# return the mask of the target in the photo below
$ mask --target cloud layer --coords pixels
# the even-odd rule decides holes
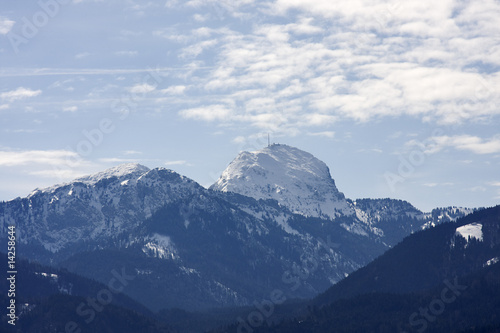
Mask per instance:
[[[151,103],[165,104],[165,95],[186,95],[185,101],[169,99],[180,117],[214,123],[251,125],[258,130],[275,131],[279,129],[291,133],[309,132],[311,127],[326,127],[342,120],[364,122],[387,117],[411,116],[421,121],[443,124],[456,124],[485,120],[500,114],[500,46],[497,39],[500,34],[500,4],[493,0],[466,1],[366,0],[347,1],[265,0],[218,1],[208,0],[192,0],[187,2],[171,1],[161,4],[130,1],[121,8],[138,20],[147,16],[145,28],[129,26],[120,22],[109,29],[109,54],[102,54],[102,49],[80,48],[70,56],[73,62],[114,59],[124,65],[131,61],[152,64],[148,50],[166,51],[169,67],[161,66],[169,74],[168,85],[158,86],[150,81],[118,86],[114,94],[126,93],[147,96]],[[13,72],[3,71],[4,75],[138,75],[145,70],[107,66],[110,68],[42,68],[29,72],[17,69]],[[7,102],[38,96],[42,91],[20,87],[15,90],[1,92],[0,97]],[[0,16],[0,33],[9,34],[16,23],[12,20]],[[104,5],[100,2],[80,2],[71,6],[83,10]],[[102,36],[96,31],[96,39]],[[16,33],[23,32],[20,26]]]
[[[21,87],[17,88],[17,89],[0,93],[0,99],[10,102],[23,99],[37,96],[41,94],[43,92],[40,90],[32,90],[28,88]]]
[[[179,112],[181,116],[210,121],[220,117],[226,121],[245,122],[265,129],[324,125],[323,122],[305,121],[304,113],[310,118],[327,117],[365,121],[380,117],[410,115],[424,121],[452,124],[479,120],[499,115],[500,47],[496,38],[500,33],[496,18],[500,13],[500,4],[493,1],[442,2],[420,1],[320,1],[312,2],[296,0],[269,2],[245,2],[227,9],[232,15],[240,17],[259,11],[268,15],[248,29],[215,29],[208,27],[193,29],[190,34],[170,31],[167,38],[191,42],[180,53],[180,57],[189,57],[212,63],[215,68],[199,79],[199,89],[210,98],[211,106],[204,106],[205,114],[212,111],[214,115],[194,116],[192,110]],[[205,57],[214,48],[218,49],[213,58]],[[266,121],[252,121],[259,116],[267,117]],[[208,2],[199,1],[189,4],[200,6]],[[230,110],[221,117],[220,109]],[[274,23],[285,17],[285,23]]]

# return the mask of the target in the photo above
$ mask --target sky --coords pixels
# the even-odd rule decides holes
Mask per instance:
[[[327,164],[339,190],[349,198],[392,198],[406,200],[425,212],[443,206],[485,207],[500,204],[500,2],[491,0],[458,1],[398,0],[340,0],[336,1],[276,0],[193,0],[189,1],[87,0],[44,0],[27,2],[3,1],[0,5],[0,201],[27,196],[33,189],[46,187],[124,163],[137,162],[149,167],[167,167],[209,187],[241,150],[254,151],[266,147],[268,133],[272,142],[286,144],[308,151]]]

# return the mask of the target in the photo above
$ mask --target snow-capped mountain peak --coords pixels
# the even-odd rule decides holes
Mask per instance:
[[[52,193],[57,191],[62,187],[77,183],[82,183],[91,186],[96,184],[100,181],[105,179],[109,179],[115,177],[119,179],[123,182],[133,179],[134,180],[138,178],[142,175],[150,171],[148,167],[135,163],[127,163],[125,164],[119,165],[94,174],[89,175],[77,178],[67,183],[58,184],[45,188],[37,188],[31,192],[27,197],[30,198],[41,193]]]
[[[111,177],[124,178],[137,177],[151,170],[149,168],[140,164],[134,163],[127,163],[110,168],[92,175],[81,177],[76,179],[75,181],[85,183],[91,185],[95,184],[101,180],[106,179],[113,178]]]
[[[344,195],[337,189],[326,164],[310,154],[297,148],[281,144],[274,144],[257,151],[240,153],[230,164],[222,174],[218,181],[212,185],[210,189],[226,192],[233,192],[259,199],[274,199],[292,211],[307,216],[333,218],[339,215],[353,215],[353,209],[345,199]]]

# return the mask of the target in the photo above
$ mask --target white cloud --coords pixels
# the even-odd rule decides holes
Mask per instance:
[[[129,42],[136,39],[144,33],[140,31],[122,30],[119,32],[119,36],[118,38],[123,41]]]
[[[61,180],[67,179],[65,180],[75,179],[86,175],[86,173],[81,171],[70,168],[65,169],[55,168],[53,169],[48,169],[28,172],[29,175],[38,176],[38,177],[47,178],[53,178]]]
[[[316,25],[311,24],[314,20],[315,19],[308,17],[310,18],[301,18],[298,23],[293,23],[286,26],[287,29],[292,32],[301,35],[313,35],[318,34],[324,32],[323,28]]]
[[[175,160],[173,161],[167,161],[163,164],[167,166],[178,165],[190,165],[187,161],[183,160]]]
[[[87,52],[83,52],[75,55],[75,59],[83,59],[88,57],[92,55],[92,53]]]
[[[0,104],[0,110],[5,110],[9,108],[10,107],[9,104]]]
[[[179,114],[183,117],[187,119],[192,119],[208,121],[223,120],[221,121],[227,120],[231,113],[231,112],[226,106],[222,105],[211,105],[206,107],[193,108],[180,111]]]
[[[15,90],[0,93],[0,98],[7,101],[11,102],[27,98],[35,97],[41,94],[43,92],[40,90],[32,90],[28,88],[20,87]]]
[[[100,2],[104,2],[104,0],[73,0],[73,2],[74,4],[85,3],[93,2],[96,3]]]
[[[189,0],[184,3],[185,7],[190,7],[196,9],[203,9],[215,14],[216,18],[223,19],[227,15],[238,18],[247,18],[251,16],[248,12],[244,12],[242,8],[257,1],[254,0],[194,0]],[[172,6],[172,3],[176,5],[178,0],[169,0],[166,2]]]
[[[414,0],[369,0],[309,1],[305,0],[239,1],[192,0],[186,2],[170,0],[163,3],[171,15],[185,14],[185,21],[180,24],[158,25],[153,32],[118,29],[119,35],[132,40],[162,37],[161,42],[168,45],[168,58],[178,62],[173,67],[160,70],[169,74],[170,87],[139,84],[127,88],[130,93],[145,94],[158,90],[155,94],[157,105],[170,100],[182,118],[202,121],[246,124],[262,129],[292,133],[315,131],[305,126],[328,126],[346,119],[363,122],[386,117],[410,116],[425,122],[437,122],[449,124],[479,121],[499,116],[500,54],[498,45],[500,4],[494,1],[460,2],[446,0],[436,3]],[[81,75],[148,74],[146,69],[44,69],[36,71],[36,75]],[[115,54],[121,56],[145,56],[124,43]],[[150,2],[138,9],[132,1],[126,8],[155,11]],[[261,24],[252,24],[251,15],[259,15]],[[227,15],[238,18],[238,24],[228,20]],[[85,51],[76,57],[82,58],[91,55]],[[161,95],[184,95],[181,99]]]
[[[0,151],[0,166],[7,175],[10,172],[19,172],[24,175],[29,175],[44,178],[51,178],[50,183],[67,181],[83,175],[88,174],[89,169],[101,169],[101,167],[95,165],[89,161],[84,159],[75,152],[68,150],[8,150],[4,149]]]
[[[172,95],[180,95],[182,94],[186,91],[187,87],[183,85],[178,85],[174,86],[171,86],[167,88],[161,90],[159,91],[163,94]]]
[[[164,6],[167,8],[174,8],[178,6],[179,4],[179,0],[167,0]]]
[[[199,56],[201,54],[206,50],[212,48],[218,43],[217,40],[207,40],[198,43],[192,44],[182,50],[180,54],[180,57],[184,58],[195,57]]]
[[[74,112],[78,111],[78,107],[76,106],[66,106],[68,107],[63,107],[63,111],[66,112]]]
[[[388,139],[392,140],[400,138],[403,134],[403,132],[401,131],[397,131],[392,134],[388,136]]]
[[[170,27],[169,28],[165,28],[153,31],[152,33],[154,37],[155,36],[167,39],[167,40],[172,41],[178,43],[186,43],[194,38],[193,37],[182,33],[178,33],[174,28]]]
[[[74,86],[72,85],[74,84],[76,80],[74,79],[67,79],[65,80],[61,80],[63,81],[58,80],[48,86],[48,88],[52,89],[56,88],[61,89],[65,91],[71,92],[75,90]],[[78,81],[81,82],[85,80],[84,78],[79,78]]]
[[[288,135],[293,136],[294,129],[290,129],[287,125],[287,118],[284,113],[265,112],[267,113],[251,114],[240,116],[235,117],[235,120],[240,122],[249,123],[253,126],[258,128],[277,133],[287,132]]]
[[[116,55],[120,57],[134,57],[138,55],[140,53],[136,51],[117,51],[119,52],[115,52],[115,56]]]
[[[209,15],[194,14],[193,17],[194,20],[198,22],[204,22],[208,20],[209,19]]]
[[[318,132],[308,133],[308,135],[313,136],[320,136],[328,138],[334,138],[335,136],[335,132],[331,131],[321,131],[323,132]]]
[[[432,182],[428,183],[425,183],[421,185],[428,187],[445,186],[454,186],[454,183],[449,182],[441,183],[437,183]]]
[[[4,35],[8,34],[14,25],[15,23],[15,21],[14,21],[2,16],[0,16],[0,35]]]
[[[481,186],[474,186],[476,187],[472,187],[468,189],[469,191],[474,192],[485,192],[487,189],[485,187]]]
[[[131,87],[129,89],[130,92],[136,94],[146,94],[151,92],[155,90],[156,88],[155,86],[145,83],[141,84],[138,84]]]
[[[30,133],[28,134],[37,133],[47,133],[49,132],[45,130],[27,129],[4,129],[4,132],[7,133]]]
[[[133,159],[115,158],[100,158],[98,162],[116,164],[121,163],[119,164],[128,163],[134,163],[139,161],[137,159]]]
[[[142,152],[133,150],[127,150],[122,153],[125,155],[138,155],[142,154]]]
[[[336,121],[337,117],[335,116],[322,114],[314,113],[313,114],[309,114],[304,117],[307,125],[314,126],[323,126],[330,125]]]
[[[192,36],[172,37],[183,35],[176,31],[170,31],[165,37],[185,42],[196,40],[182,52],[198,57],[205,49],[204,45],[214,48],[216,68],[196,78],[202,93],[213,104],[225,104],[228,97],[241,107],[232,109],[225,121],[246,121],[259,128],[261,122],[251,121],[262,113],[278,114],[281,122],[296,129],[309,121],[309,125],[322,124],[319,114],[331,123],[342,118],[365,122],[375,118],[409,115],[423,120],[451,124],[477,120],[500,115],[500,95],[497,88],[500,84],[500,71],[485,72],[480,62],[500,64],[500,51],[496,38],[500,31],[496,18],[500,13],[500,5],[490,1],[479,4],[470,2],[458,4],[451,0],[434,3],[413,0],[402,2],[398,0],[354,1],[340,0],[340,2],[296,0],[278,0],[260,7],[268,17],[283,15],[287,20],[283,23],[270,23],[255,25],[248,31],[226,29],[222,32],[206,27],[193,30]],[[190,1],[189,6],[199,8],[212,2]],[[257,8],[250,3],[235,5],[240,10]],[[293,112],[283,113],[278,106],[286,110],[301,109],[302,117]],[[205,120],[213,121],[213,117],[204,117]],[[332,18],[337,23],[331,26]],[[206,104],[202,97],[199,103]]]
[[[76,152],[65,150],[29,150],[27,151],[0,151],[0,166],[16,166],[36,164],[40,164],[56,166],[70,165],[71,166],[81,160],[79,156]]]
[[[458,136],[440,136],[432,137],[430,140],[434,142],[433,148],[432,152],[436,152],[444,148],[449,147],[460,150],[466,150],[476,154],[485,154],[500,153],[500,137],[494,137],[490,139],[483,139],[479,137],[475,136],[467,135],[460,135]]]
[[[233,143],[238,144],[242,144],[246,142],[248,140],[243,136],[239,136],[235,137],[232,141]]]
[[[21,69],[17,68],[9,68],[3,69],[0,73],[0,77],[26,77],[49,76],[85,76],[89,75],[93,76],[106,75],[134,74],[141,75],[139,74],[147,75],[154,71],[154,75],[164,76],[171,72],[189,72],[193,70],[193,65],[181,67],[158,67],[152,68],[148,67],[144,68],[137,68],[133,69],[129,68],[47,68],[49,67],[41,68],[25,68]],[[195,69],[203,69],[203,67],[199,67]],[[78,78],[79,80],[83,80],[82,78]]]

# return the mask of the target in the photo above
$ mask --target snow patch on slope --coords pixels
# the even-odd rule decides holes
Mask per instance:
[[[178,259],[177,251],[170,237],[154,233],[145,244],[142,250],[146,255],[154,257],[161,259]]]
[[[479,241],[483,241],[483,239],[482,224],[478,223],[470,223],[472,224],[465,225],[456,229],[456,235],[459,235],[467,240],[474,238],[475,239]]]
[[[487,261],[484,265],[484,267],[493,265],[499,262],[499,257],[495,257]]]

